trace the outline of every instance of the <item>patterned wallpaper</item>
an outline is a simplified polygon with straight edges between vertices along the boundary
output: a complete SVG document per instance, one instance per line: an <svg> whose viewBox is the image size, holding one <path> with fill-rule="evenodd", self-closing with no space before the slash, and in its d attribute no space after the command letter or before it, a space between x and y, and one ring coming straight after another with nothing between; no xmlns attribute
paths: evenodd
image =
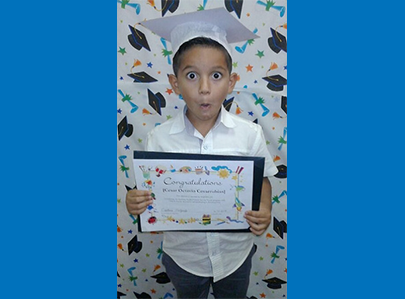
<svg viewBox="0 0 405 299"><path fill-rule="evenodd" d="M234 91L224 103L226 109L242 117L260 124L263 128L268 148L280 172L271 180L273 188L273 219L267 231L262 236L254 238L258 248L253 258L250 287L248 293L248 298L287 298L287 114L287 0L270 1L184 0L173 1L135 0L117 1L117 298L175 298L175 291L161 263L162 247L162 233L139 233L137 229L137 220L125 210L125 195L128 188L133 188L135 184L131 162L133 150L143 150L146 133L154 127L177 114L184 105L184 101L172 91L166 76L172 72L172 55L170 43L138 24L143 20L220 7L224 7L250 30L256 33L260 38L246 42L231 44L234 52L233 69L240 76ZM141 46L135 43L132 36L139 31L144 34L147 44ZM157 97L160 103L158 107L150 104L150 97Z"/></svg>

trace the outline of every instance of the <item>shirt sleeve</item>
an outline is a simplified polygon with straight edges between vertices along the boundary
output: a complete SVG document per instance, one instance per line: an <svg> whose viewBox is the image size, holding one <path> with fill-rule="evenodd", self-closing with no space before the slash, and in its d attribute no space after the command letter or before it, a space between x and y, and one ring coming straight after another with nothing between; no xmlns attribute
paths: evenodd
<svg viewBox="0 0 405 299"><path fill-rule="evenodd" d="M273 161L272 157L267 147L265 138L263 132L262 128L259 124L258 126L258 130L257 130L255 142L253 144L252 151L251 155L254 156L263 157L265 158L264 177L268 177L273 176L278 173L278 170L276 166Z"/></svg>
<svg viewBox="0 0 405 299"><path fill-rule="evenodd" d="M157 144L157 138L154 138L156 134L155 135L153 130L149 132L148 133L146 138L146 142L145 149L147 151L159 151L159 148Z"/></svg>

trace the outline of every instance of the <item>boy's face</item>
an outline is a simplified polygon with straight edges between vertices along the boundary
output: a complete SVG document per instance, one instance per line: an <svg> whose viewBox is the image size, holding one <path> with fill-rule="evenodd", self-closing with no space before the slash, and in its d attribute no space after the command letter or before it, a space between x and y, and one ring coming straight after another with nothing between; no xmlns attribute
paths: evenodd
<svg viewBox="0 0 405 299"><path fill-rule="evenodd" d="M196 127L203 125L213 126L215 122L222 105L228 94L232 92L236 82L237 75L234 73L230 75L228 70L224 53L220 50L213 48L199 46L195 46L185 52L180 64L177 76L169 75L169 81L176 94L181 94L188 107L187 116L192 124Z"/></svg>

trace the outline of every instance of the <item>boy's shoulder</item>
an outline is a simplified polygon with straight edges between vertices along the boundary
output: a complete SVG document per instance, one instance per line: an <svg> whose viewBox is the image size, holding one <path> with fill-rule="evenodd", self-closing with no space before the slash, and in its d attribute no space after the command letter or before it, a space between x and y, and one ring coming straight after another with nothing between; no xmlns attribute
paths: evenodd
<svg viewBox="0 0 405 299"><path fill-rule="evenodd" d="M173 125L174 124L178 122L179 115L177 115L174 117L169 119L164 121L164 122L156 124L154 128L150 130L148 134L152 135L160 132L165 134L170 132L171 129Z"/></svg>
<svg viewBox="0 0 405 299"><path fill-rule="evenodd" d="M176 132L182 130L179 128L183 128L184 124L181 119L185 117L181 112L174 117L167 120L157 125L151 130L150 130L148 134L149 136L156 135L161 135L166 136L170 133ZM262 129L260 125L250 120L241 117L225 110L223 110L225 122L229 124L234 124L234 128L239 131L243 131L247 133L252 131L257 132Z"/></svg>
<svg viewBox="0 0 405 299"><path fill-rule="evenodd" d="M240 116L234 114L230 112L226 112L228 117L233 120L237 127L243 127L252 129L256 131L261 129L261 126L258 124L250 120L244 118Z"/></svg>

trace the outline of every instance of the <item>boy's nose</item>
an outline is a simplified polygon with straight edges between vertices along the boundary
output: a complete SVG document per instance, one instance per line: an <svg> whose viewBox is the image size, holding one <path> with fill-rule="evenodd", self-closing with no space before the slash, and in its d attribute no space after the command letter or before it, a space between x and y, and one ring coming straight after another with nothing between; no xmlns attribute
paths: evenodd
<svg viewBox="0 0 405 299"><path fill-rule="evenodd" d="M209 94L210 92L210 88L209 79L204 77L201 77L200 82L199 89L199 93L202 94Z"/></svg>

